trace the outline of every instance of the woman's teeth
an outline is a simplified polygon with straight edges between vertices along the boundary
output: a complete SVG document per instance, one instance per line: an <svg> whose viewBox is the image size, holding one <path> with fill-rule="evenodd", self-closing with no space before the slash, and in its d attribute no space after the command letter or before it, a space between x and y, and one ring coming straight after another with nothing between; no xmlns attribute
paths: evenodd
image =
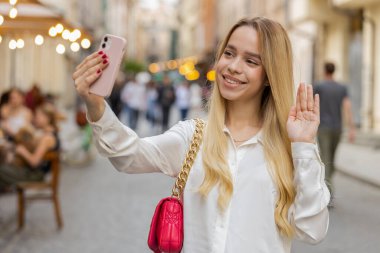
<svg viewBox="0 0 380 253"><path fill-rule="evenodd" d="M225 78L226 81L231 84L242 84L242 82L235 81L228 78Z"/></svg>

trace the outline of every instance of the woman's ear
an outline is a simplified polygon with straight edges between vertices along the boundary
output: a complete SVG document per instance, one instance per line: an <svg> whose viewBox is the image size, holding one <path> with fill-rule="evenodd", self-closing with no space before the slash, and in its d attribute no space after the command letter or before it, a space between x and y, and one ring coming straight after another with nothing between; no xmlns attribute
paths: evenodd
<svg viewBox="0 0 380 253"><path fill-rule="evenodd" d="M269 79L268 81L267 75L264 79L264 86L270 86Z"/></svg>

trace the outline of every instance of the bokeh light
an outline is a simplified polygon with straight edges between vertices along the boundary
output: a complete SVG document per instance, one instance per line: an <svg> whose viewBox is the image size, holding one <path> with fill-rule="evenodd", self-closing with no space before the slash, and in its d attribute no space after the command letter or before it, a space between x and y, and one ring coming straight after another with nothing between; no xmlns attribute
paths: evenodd
<svg viewBox="0 0 380 253"><path fill-rule="evenodd" d="M63 39L68 40L70 36L71 33L70 32L68 29L65 29L62 33L62 37Z"/></svg>
<svg viewBox="0 0 380 253"><path fill-rule="evenodd" d="M55 28L57 32L58 33L62 33L64 29L63 25L59 23L55 26Z"/></svg>
<svg viewBox="0 0 380 253"><path fill-rule="evenodd" d="M44 42L44 37L42 35L38 34L35 38L35 44L38 45L42 45Z"/></svg>
<svg viewBox="0 0 380 253"><path fill-rule="evenodd" d="M49 31L49 35L52 37L55 37L57 35L57 31L55 27L50 27Z"/></svg>
<svg viewBox="0 0 380 253"><path fill-rule="evenodd" d="M158 64L157 63L153 63L151 64L150 64L148 68L151 73L158 73L160 70L160 68Z"/></svg>
<svg viewBox="0 0 380 253"><path fill-rule="evenodd" d="M216 75L215 70L211 70L207 72L207 80L211 81L215 81L215 79Z"/></svg>
<svg viewBox="0 0 380 253"><path fill-rule="evenodd" d="M18 46L16 47L20 49L23 48L25 44L24 41L25 40L19 39L18 38L17 43L16 45Z"/></svg>
<svg viewBox="0 0 380 253"><path fill-rule="evenodd" d="M17 48L17 41L13 39L12 40L11 39L9 43L9 47L12 51L13 50Z"/></svg>
<svg viewBox="0 0 380 253"><path fill-rule="evenodd" d="M78 29L76 29L71 33L74 34L75 38L75 40L79 39L81 36L81 31Z"/></svg>
<svg viewBox="0 0 380 253"><path fill-rule="evenodd" d="M87 49L91 46L91 44L90 40L89 40L85 38L85 39L82 40L81 43L82 48Z"/></svg>
<svg viewBox="0 0 380 253"><path fill-rule="evenodd" d="M62 44L58 44L56 48L56 52L59 54L64 54L66 49L65 50L65 46Z"/></svg>
<svg viewBox="0 0 380 253"><path fill-rule="evenodd" d="M70 47L73 52L78 52L80 48L80 47L79 43L75 42L73 42L70 46Z"/></svg>
<svg viewBox="0 0 380 253"><path fill-rule="evenodd" d="M14 7L12 7L9 12L9 17L13 19L17 17L18 12L16 8Z"/></svg>

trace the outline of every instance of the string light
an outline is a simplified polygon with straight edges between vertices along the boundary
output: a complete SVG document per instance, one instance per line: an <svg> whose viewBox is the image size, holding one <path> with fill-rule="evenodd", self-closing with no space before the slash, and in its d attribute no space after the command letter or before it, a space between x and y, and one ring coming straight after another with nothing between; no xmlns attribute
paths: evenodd
<svg viewBox="0 0 380 253"><path fill-rule="evenodd" d="M70 34L71 34L69 30L65 29L62 33L62 38L66 40L68 40L70 36Z"/></svg>
<svg viewBox="0 0 380 253"><path fill-rule="evenodd" d="M50 27L49 31L49 35L52 37L55 37L57 35L57 31L55 27Z"/></svg>
<svg viewBox="0 0 380 253"><path fill-rule="evenodd" d="M0 16L0 25L2 25L4 21L4 18L1 14Z"/></svg>
<svg viewBox="0 0 380 253"><path fill-rule="evenodd" d="M80 48L80 47L79 43L75 42L73 42L70 46L70 47L73 52L78 52Z"/></svg>
<svg viewBox="0 0 380 253"><path fill-rule="evenodd" d="M81 41L81 45L84 49L88 49L91 45L91 42L87 39L86 38Z"/></svg>
<svg viewBox="0 0 380 253"><path fill-rule="evenodd" d="M35 38L35 44L38 45L42 45L44 42L44 37L43 36L39 34L39 36L38 34Z"/></svg>
<svg viewBox="0 0 380 253"><path fill-rule="evenodd" d="M13 19L17 17L18 12L16 8L14 7L12 7L9 12L9 17Z"/></svg>
<svg viewBox="0 0 380 253"><path fill-rule="evenodd" d="M65 46L61 44L58 44L56 48L56 52L59 54L64 54L65 52Z"/></svg>
<svg viewBox="0 0 380 253"><path fill-rule="evenodd" d="M70 33L69 37L69 41L72 42L76 41L77 39L75 34L74 31Z"/></svg>
<svg viewBox="0 0 380 253"><path fill-rule="evenodd" d="M64 29L63 25L59 23L55 26L56 33L57 32L58 33L62 33Z"/></svg>
<svg viewBox="0 0 380 253"><path fill-rule="evenodd" d="M23 48L25 44L24 41L25 40L19 39L17 41L17 48L21 49L22 48Z"/></svg>
<svg viewBox="0 0 380 253"><path fill-rule="evenodd" d="M17 2L17 0L9 0L10 5L15 5Z"/></svg>
<svg viewBox="0 0 380 253"><path fill-rule="evenodd" d="M81 36L81 31L79 29L75 29L72 33L73 35L74 33L74 35L76 39L76 40L80 38Z"/></svg>
<svg viewBox="0 0 380 253"><path fill-rule="evenodd" d="M17 44L16 40L12 39L13 40L10 40L9 44L9 48L12 50L16 49L17 45Z"/></svg>

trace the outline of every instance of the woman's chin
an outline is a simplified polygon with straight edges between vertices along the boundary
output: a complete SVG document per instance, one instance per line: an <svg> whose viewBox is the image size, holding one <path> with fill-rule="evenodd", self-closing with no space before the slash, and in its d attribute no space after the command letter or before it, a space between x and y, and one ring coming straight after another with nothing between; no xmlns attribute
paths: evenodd
<svg viewBox="0 0 380 253"><path fill-rule="evenodd" d="M227 100L229 101L233 101L237 100L240 96L241 95L234 93L236 92L224 92L222 91L220 92L222 97Z"/></svg>

